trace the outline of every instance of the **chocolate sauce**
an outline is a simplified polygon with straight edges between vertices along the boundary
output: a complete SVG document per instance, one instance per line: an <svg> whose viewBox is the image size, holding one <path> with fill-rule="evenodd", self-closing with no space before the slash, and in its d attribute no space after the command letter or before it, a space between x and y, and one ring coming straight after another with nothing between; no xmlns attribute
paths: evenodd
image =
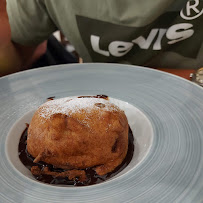
<svg viewBox="0 0 203 203"><path fill-rule="evenodd" d="M77 98L101 98L107 100L108 100L108 96L106 95L98 95L94 96L80 96Z"/></svg>
<svg viewBox="0 0 203 203"><path fill-rule="evenodd" d="M128 146L128 151L126 156L122 163L118 166L111 172L105 175L101 176L98 175L93 169L94 168L88 168L84 169L86 173L87 177L87 181L83 182L81 182L76 178L74 181L67 178L55 177L48 175L44 175L34 176L36 179L42 182L57 185L63 185L82 186L91 185L95 184L100 183L114 176L124 169L130 162L133 156L134 148L134 138L131 130L129 126L129 132L128 137L129 141ZM53 165L47 164L43 162L33 163L34 158L27 152L27 133L28 127L27 127L22 134L22 135L20 139L18 151L19 151L19 157L22 163L23 163L30 171L32 166L37 166L42 169L44 168L42 167L49 167L49 170L52 171L58 172L62 172L65 170L57 168L56 167L55 169Z"/></svg>
<svg viewBox="0 0 203 203"><path fill-rule="evenodd" d="M52 97L48 97L47 100L54 100L55 98L55 96L50 96Z"/></svg>

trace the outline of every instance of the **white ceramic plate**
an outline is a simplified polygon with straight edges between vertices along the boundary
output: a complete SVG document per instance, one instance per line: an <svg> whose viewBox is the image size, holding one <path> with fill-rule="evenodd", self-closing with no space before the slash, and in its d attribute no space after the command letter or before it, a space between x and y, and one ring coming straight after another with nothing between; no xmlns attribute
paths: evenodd
<svg viewBox="0 0 203 203"><path fill-rule="evenodd" d="M203 89L193 83L172 75L142 67L112 64L75 64L43 68L23 72L4 77L0 79L0 127L1 131L0 138L0 202L4 203L11 202L19 203L52 202L60 203L65 202L166 202L203 202L203 196L203 120ZM92 186L82 187L64 187L52 186L40 183L28 177L30 173L26 174L19 170L17 157L13 159L12 153L15 152L16 142L19 138L19 133L22 129L22 126L17 127L19 123L33 110L43 103L49 96L62 97L80 95L95 95L97 94L104 94L135 107L135 111L139 113L135 115L135 121L140 122L139 118L143 118L143 125L140 123L136 128L141 127L137 132L142 132L147 125L149 129L146 132L150 134L152 142L151 141L144 156L138 162L130 165L129 169L112 179L103 183ZM143 147L144 143L138 146Z"/></svg>

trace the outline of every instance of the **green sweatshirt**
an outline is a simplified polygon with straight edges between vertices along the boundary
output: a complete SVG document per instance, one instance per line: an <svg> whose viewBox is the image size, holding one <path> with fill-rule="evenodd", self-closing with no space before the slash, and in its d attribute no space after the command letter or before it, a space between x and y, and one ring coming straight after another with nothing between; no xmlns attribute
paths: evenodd
<svg viewBox="0 0 203 203"><path fill-rule="evenodd" d="M7 8L12 34L12 40L20 44L27 45L32 45L37 44L47 39L55 30L61 30L62 32L74 46L85 62L99 62L124 63L161 68L175 68L196 69L203 66L203 28L202 24L203 20L203 0L153 0L62 0L7 0Z"/></svg>

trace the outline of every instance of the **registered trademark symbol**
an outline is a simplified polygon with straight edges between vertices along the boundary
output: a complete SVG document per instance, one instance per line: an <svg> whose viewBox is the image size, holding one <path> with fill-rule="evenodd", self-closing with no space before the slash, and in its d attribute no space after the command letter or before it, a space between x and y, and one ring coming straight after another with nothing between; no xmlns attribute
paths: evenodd
<svg viewBox="0 0 203 203"><path fill-rule="evenodd" d="M199 0L189 0L186 5L186 8L181 10L180 15L183 19L188 20L192 20L196 18L197 18L203 14L203 9L200 4Z"/></svg>

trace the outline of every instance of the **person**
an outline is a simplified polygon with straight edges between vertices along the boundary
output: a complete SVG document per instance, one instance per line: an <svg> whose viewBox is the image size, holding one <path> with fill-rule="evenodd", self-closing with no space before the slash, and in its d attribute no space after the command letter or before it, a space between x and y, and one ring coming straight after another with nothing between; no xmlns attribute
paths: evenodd
<svg viewBox="0 0 203 203"><path fill-rule="evenodd" d="M9 64L4 65L0 64L0 66L4 73L21 70L28 64L32 63L42 55L46 48L46 41L54 31L59 30L63 33L74 46L77 51L84 62L96 62L119 63L139 65L154 68L158 67L176 69L197 69L203 65L203 51L202 40L203 28L200 23L203 22L203 0L157 0L153 1L149 0L142 1L138 0L111 0L107 1L93 0L79 1L81 0L62 0L58 1L54 0L7 0L7 10L11 32L11 39L4 54L9 58ZM33 60L33 54L40 48L41 52Z"/></svg>

